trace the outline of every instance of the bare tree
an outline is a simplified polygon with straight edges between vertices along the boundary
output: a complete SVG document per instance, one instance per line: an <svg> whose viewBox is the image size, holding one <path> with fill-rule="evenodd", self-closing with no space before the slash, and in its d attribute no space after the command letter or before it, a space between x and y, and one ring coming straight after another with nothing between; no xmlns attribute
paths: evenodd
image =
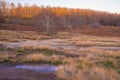
<svg viewBox="0 0 120 80"><path fill-rule="evenodd" d="M45 28L45 31L49 34L55 33L54 32L55 27L56 28L55 18L56 20L55 16L51 11L49 7L45 8L44 7L40 14L36 17L36 21L34 21L38 23L37 24L41 27Z"/></svg>

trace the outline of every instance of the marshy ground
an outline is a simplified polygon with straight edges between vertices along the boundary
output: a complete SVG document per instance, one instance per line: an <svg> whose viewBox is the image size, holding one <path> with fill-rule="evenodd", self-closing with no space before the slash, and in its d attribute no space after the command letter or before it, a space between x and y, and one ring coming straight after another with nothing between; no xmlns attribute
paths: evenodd
<svg viewBox="0 0 120 80"><path fill-rule="evenodd" d="M35 32L24 31L22 32L18 31L0 30L0 80L119 80L120 78L120 37L104 37L96 36L81 34L75 34L71 36L66 32L62 32L54 36L50 36L42 34Z"/></svg>

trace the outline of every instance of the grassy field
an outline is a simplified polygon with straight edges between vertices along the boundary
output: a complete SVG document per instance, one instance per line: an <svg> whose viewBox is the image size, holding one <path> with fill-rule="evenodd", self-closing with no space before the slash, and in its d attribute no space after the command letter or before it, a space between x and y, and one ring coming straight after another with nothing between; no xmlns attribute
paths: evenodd
<svg viewBox="0 0 120 80"><path fill-rule="evenodd" d="M10 43L28 41L42 41L47 40L48 42L47 46L46 44L44 44L40 45L36 44L28 46L24 44L17 49L13 48L13 46L10 46L5 48L1 47L0 50L0 62L1 64L6 63L11 63L18 64L29 63L33 64L37 63L42 64L49 64L58 66L58 69L56 73L53 73L56 75L57 79L58 80L119 80L120 78L120 37L108 37L96 36L81 34L75 34L71 37L68 32L62 32L54 36L50 36L41 34L36 32L23 31L23 32L18 31L0 30L0 46L2 46L6 43ZM55 38L60 39L60 41L52 40L54 41L48 41L52 39L57 39ZM109 49L109 47L113 47L115 48L117 47L119 49ZM105 46L108 49L104 49ZM60 46L60 45L65 45L61 47ZM100 47L104 47L102 48L98 48Z"/></svg>

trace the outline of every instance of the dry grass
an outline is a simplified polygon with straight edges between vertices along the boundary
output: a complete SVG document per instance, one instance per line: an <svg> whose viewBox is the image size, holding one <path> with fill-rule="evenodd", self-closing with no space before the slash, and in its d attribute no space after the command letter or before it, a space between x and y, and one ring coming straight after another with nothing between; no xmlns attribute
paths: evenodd
<svg viewBox="0 0 120 80"><path fill-rule="evenodd" d="M52 38L50 36L40 35L36 32L34 31L16 31L4 30L0 30L0 41L6 41L15 42L23 40L34 40L47 39Z"/></svg>
<svg viewBox="0 0 120 80"><path fill-rule="evenodd" d="M74 30L73 29L74 33L78 33L76 32L88 35L92 35L101 36L103 37L104 36L119 37L120 37L120 27L110 26L102 26L98 28L96 28L90 27L89 25L84 27L79 29Z"/></svg>
<svg viewBox="0 0 120 80"><path fill-rule="evenodd" d="M22 62L30 62L35 63L33 62L38 62L53 64L61 64L61 62L58 61L62 61L62 63L63 64L58 67L58 70L56 74L59 77L57 78L62 78L64 80L119 80L120 78L119 74L117 73L115 69L111 68L107 68L103 67L106 65L101 66L95 64L97 63L95 62L100 61L105 62L105 61L110 59L114 59L114 58L110 56L113 56L118 57L120 53L116 51L111 51L92 49L94 50L88 49L88 52L87 49L81 49L79 50L85 53L81 53L82 55L86 54L87 56L81 56L77 58L70 57L66 57L63 55L54 55L48 56L43 53L24 54L19 57L20 56L16 56L13 58L11 58L15 60L13 61ZM12 54L1 54L0 56L0 60L2 60L6 61L12 57L14 57L10 55ZM109 57L104 56L102 55L106 55ZM88 56L89 54L91 56ZM92 61L91 59L92 56ZM116 60L115 63L117 60L116 58ZM102 65L102 63L100 64ZM113 61L114 63L114 60ZM109 64L108 65L109 67Z"/></svg>
<svg viewBox="0 0 120 80"><path fill-rule="evenodd" d="M0 60L1 62L9 58L10 55L6 54L0 54Z"/></svg>
<svg viewBox="0 0 120 80"><path fill-rule="evenodd" d="M67 40L65 41L61 41L57 42L63 44L69 42L73 43L74 46L70 48L64 48L63 52L64 51L62 55L58 54L57 49L49 45L44 45L34 44L28 45L24 44L20 47L25 51L20 51L20 53L15 52L14 50L13 47L9 46L9 49L7 49L3 52L5 53L0 53L0 62L10 62L8 61L15 62L29 62L33 63L38 62L53 64L61 65L59 67L58 65L58 70L56 74L59 77L57 78L61 78L64 80L118 80L120 79L120 75L116 72L119 70L120 70L120 50L112 50L99 48L95 48L91 47L92 48L86 47L82 47L85 46L108 46L108 47L112 46L112 47L116 46L120 46L120 37L101 37L88 35L78 34L77 34L72 37L69 36ZM41 36L42 35L39 35L35 32L31 32L30 34L27 32L21 33L23 32L4 31L0 31L0 45L4 44L1 42L4 41L12 41L26 39L35 39L37 40L42 39ZM69 33L65 33L61 34L57 34L61 36L56 36L58 37L65 38L68 34ZM65 56L68 55L77 55L77 57L69 56ZM54 51L54 54L50 55L48 55L50 52L50 54L53 53ZM11 51L12 51L13 50L10 55L9 53ZM29 52L29 50L32 51L34 52ZM73 47L76 45L77 45L75 48ZM0 52L2 52L2 50L0 50ZM13 49L12 50L8 50L11 49ZM36 51L36 52L33 51L37 50ZM46 53L48 54L46 55L45 53ZM4 36L5 35L7 36ZM32 36L34 37L31 37Z"/></svg>
<svg viewBox="0 0 120 80"><path fill-rule="evenodd" d="M76 42L76 45L79 46L105 46L103 47L108 46L109 47L110 46L114 47L115 46L120 46L120 43L118 42L104 42L100 41L102 42L95 41L97 42L93 41L80 41Z"/></svg>
<svg viewBox="0 0 120 80"><path fill-rule="evenodd" d="M120 46L120 37L103 37L93 36L89 35L91 36L87 35L84 35L80 34L78 35L74 35L76 36L72 37L70 41L73 41L76 45L81 46L113 46L111 47L116 46Z"/></svg>
<svg viewBox="0 0 120 80"><path fill-rule="evenodd" d="M61 61L60 56L55 55L49 56L46 55L41 53L33 53L35 54L30 54L26 55L23 59L22 57L22 62L33 62L31 63L35 62L48 63L49 64L58 65L62 64L62 59Z"/></svg>
<svg viewBox="0 0 120 80"><path fill-rule="evenodd" d="M0 53L0 62L15 62L17 60L13 59L16 57L16 54L12 54L4 53Z"/></svg>
<svg viewBox="0 0 120 80"><path fill-rule="evenodd" d="M56 73L59 78L65 80L119 80L120 78L120 77L116 71L112 69L108 69L100 67L97 66L92 63L86 58L80 58L80 60L78 62L73 59L67 59L68 62L69 63L61 66L59 66L57 73Z"/></svg>
<svg viewBox="0 0 120 80"><path fill-rule="evenodd" d="M80 56L80 57L86 57L87 58L95 59L96 60L97 58L101 58L104 59L107 58L107 56L111 56L112 59L113 57L115 58L115 57L120 57L120 50L109 50L109 49L108 50L107 49L99 49L99 48L79 48L79 49L65 49L63 51L66 55L70 55L71 54L71 55L77 55L79 57ZM106 57L105 57L106 56Z"/></svg>
<svg viewBox="0 0 120 80"><path fill-rule="evenodd" d="M36 44L27 45L29 44L24 44L20 47L23 49L47 49L54 50L56 49L48 45L44 45Z"/></svg>
<svg viewBox="0 0 120 80"><path fill-rule="evenodd" d="M117 70L119 70L118 66L120 66L118 62L119 62L120 56L120 50L108 50L104 49L90 48L81 48L77 49L65 49L66 54L78 55L80 57L76 58L66 58L62 60L67 64L65 64L61 66L59 66L58 71L57 73L56 73L58 77L62 80L118 80L120 79L120 75L117 72ZM100 64L95 64L98 63Z"/></svg>
<svg viewBox="0 0 120 80"><path fill-rule="evenodd" d="M30 54L25 56L23 60L25 61L23 62L39 62L44 60L45 62L47 59L47 58L44 54L38 53L33 53L35 54Z"/></svg>

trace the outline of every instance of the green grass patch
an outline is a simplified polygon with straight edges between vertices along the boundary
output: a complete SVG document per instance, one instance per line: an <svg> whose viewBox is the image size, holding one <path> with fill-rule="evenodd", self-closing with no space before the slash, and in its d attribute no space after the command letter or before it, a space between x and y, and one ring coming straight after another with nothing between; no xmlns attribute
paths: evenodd
<svg viewBox="0 0 120 80"><path fill-rule="evenodd" d="M119 70L118 68L117 73L120 74L120 69Z"/></svg>
<svg viewBox="0 0 120 80"><path fill-rule="evenodd" d="M26 51L23 49L19 49L15 51L18 53L22 53Z"/></svg>
<svg viewBox="0 0 120 80"><path fill-rule="evenodd" d="M4 34L2 33L4 32L0 32L0 35Z"/></svg>
<svg viewBox="0 0 120 80"><path fill-rule="evenodd" d="M115 67L115 65L113 61L107 60L106 61L104 60L102 61L100 61L96 62L97 65L108 69L112 68L113 70Z"/></svg>
<svg viewBox="0 0 120 80"><path fill-rule="evenodd" d="M58 60L54 61L50 61L46 62L49 64L56 65L61 65L63 62L61 60Z"/></svg>
<svg viewBox="0 0 120 80"><path fill-rule="evenodd" d="M42 53L44 53L46 55L50 56L51 55L55 55L53 54L58 55L63 55L64 53L59 51L48 49L36 49Z"/></svg>

